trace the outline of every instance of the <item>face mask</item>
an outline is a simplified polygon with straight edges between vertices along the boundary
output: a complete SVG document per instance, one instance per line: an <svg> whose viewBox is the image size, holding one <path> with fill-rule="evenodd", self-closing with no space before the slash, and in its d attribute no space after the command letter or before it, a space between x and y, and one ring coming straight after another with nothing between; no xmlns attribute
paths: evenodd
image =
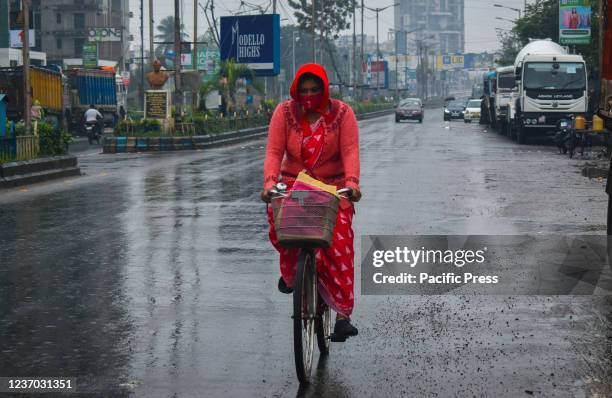
<svg viewBox="0 0 612 398"><path fill-rule="evenodd" d="M311 111L315 110L319 108L323 99L323 92L315 94L299 94L299 103L303 106L305 111Z"/></svg>

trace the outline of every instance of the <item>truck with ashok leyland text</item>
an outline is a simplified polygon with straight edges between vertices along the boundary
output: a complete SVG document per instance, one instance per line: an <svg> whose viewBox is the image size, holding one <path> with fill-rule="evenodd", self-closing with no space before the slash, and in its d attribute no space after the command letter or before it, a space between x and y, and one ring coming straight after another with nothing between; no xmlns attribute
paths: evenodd
<svg viewBox="0 0 612 398"><path fill-rule="evenodd" d="M521 50L515 59L514 70L518 89L515 100L509 107L508 113L511 123L510 129L511 137L521 144L525 143L530 137L554 134L557 122L562 119L586 115L588 107L587 80L586 64L582 56L569 53L562 47L548 39L532 41Z"/></svg>

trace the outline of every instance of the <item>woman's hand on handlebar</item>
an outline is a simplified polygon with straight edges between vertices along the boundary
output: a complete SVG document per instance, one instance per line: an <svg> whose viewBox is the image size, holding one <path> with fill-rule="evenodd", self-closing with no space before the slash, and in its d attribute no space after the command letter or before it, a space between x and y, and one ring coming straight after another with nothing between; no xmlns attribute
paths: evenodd
<svg viewBox="0 0 612 398"><path fill-rule="evenodd" d="M350 189L349 200L353 202L359 202L361 198L362 195L359 189L355 188L348 188Z"/></svg>
<svg viewBox="0 0 612 398"><path fill-rule="evenodd" d="M267 203L269 203L271 202L271 198L272 190L270 189L266 189L261 192L261 200Z"/></svg>
<svg viewBox="0 0 612 398"><path fill-rule="evenodd" d="M353 202L358 202L361 198L361 193L358 189L346 187L340 190L338 190L338 194L342 197L343 197Z"/></svg>

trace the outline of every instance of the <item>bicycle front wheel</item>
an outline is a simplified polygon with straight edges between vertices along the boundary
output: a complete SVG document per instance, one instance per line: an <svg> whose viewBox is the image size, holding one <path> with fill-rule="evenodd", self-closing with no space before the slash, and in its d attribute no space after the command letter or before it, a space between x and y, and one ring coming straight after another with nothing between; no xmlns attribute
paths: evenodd
<svg viewBox="0 0 612 398"><path fill-rule="evenodd" d="M328 355L331 340L332 328L331 310L327 304L323 300L319 294L318 297L318 301L319 301L317 318L316 319L315 326L319 351L321 355Z"/></svg>
<svg viewBox="0 0 612 398"><path fill-rule="evenodd" d="M301 383L308 383L312 367L314 347L315 331L315 321L317 309L317 293L315 265L315 258L312 250L303 249L299 257L297 269L294 282L293 303L294 345L295 362L298 379Z"/></svg>

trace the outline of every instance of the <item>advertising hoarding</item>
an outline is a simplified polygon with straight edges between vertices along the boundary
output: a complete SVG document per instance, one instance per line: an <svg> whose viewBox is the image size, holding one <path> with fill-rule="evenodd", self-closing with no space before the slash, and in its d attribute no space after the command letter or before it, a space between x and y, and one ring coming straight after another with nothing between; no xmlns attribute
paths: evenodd
<svg viewBox="0 0 612 398"><path fill-rule="evenodd" d="M88 43L83 45L83 49L82 56L83 67L87 69L92 69L98 67L98 50L97 43Z"/></svg>
<svg viewBox="0 0 612 398"><path fill-rule="evenodd" d="M218 71L220 66L220 53L218 48L214 47L209 47L205 48L199 48L198 53L197 66L199 71L202 72L202 80L206 82L211 80Z"/></svg>
<svg viewBox="0 0 612 398"><path fill-rule="evenodd" d="M383 89L388 88L388 82L389 78L388 69L388 62L383 60L374 61L371 55L369 55L366 62L362 64L362 73L364 74L364 78L365 84L371 88L377 88Z"/></svg>
<svg viewBox="0 0 612 398"><path fill-rule="evenodd" d="M590 43L591 37L591 19L592 9L590 0L559 0L559 40L560 44L586 44Z"/></svg>
<svg viewBox="0 0 612 398"><path fill-rule="evenodd" d="M11 48L22 48L23 46L24 34L24 30L10 30L10 44ZM29 47L36 47L35 34L35 30L30 28L29 33Z"/></svg>
<svg viewBox="0 0 612 398"><path fill-rule="evenodd" d="M463 69L465 65L465 59L463 55L437 55L436 58L436 70L448 70Z"/></svg>
<svg viewBox="0 0 612 398"><path fill-rule="evenodd" d="M277 75L280 70L280 16L276 14L222 17L221 18L221 60L233 59L237 63L246 65L258 75L263 76L270 76Z"/></svg>
<svg viewBox="0 0 612 398"><path fill-rule="evenodd" d="M122 30L119 28L90 28L88 31L88 41L93 42L120 42L122 38Z"/></svg>

